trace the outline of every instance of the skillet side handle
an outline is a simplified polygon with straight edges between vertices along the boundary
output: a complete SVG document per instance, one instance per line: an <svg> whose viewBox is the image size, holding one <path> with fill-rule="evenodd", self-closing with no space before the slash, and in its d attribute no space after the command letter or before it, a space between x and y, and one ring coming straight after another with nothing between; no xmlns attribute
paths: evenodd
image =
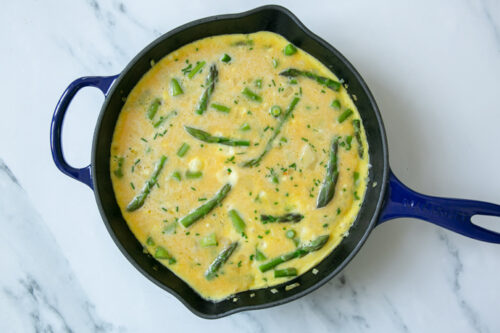
<svg viewBox="0 0 500 333"><path fill-rule="evenodd" d="M92 189L93 189L91 174L91 164L83 168L75 168L69 165L66 161L63 154L61 138L63 121L67 110L73 98L80 89L89 86L100 89L106 97L112 84L119 75L113 75L115 76L99 77L101 76L89 77L84 77L77 79L70 84L66 89L59 100L54 112L51 124L51 131L50 136L52 156L55 164L58 169L65 174L87 185Z"/></svg>
<svg viewBox="0 0 500 333"><path fill-rule="evenodd" d="M500 205L485 202L459 199L442 198L424 195L411 190L397 179L395 175L390 171L388 192L386 196L386 203L380 216L378 224L382 223L389 220L401 217L409 217L421 219L435 224L468 237L487 242L500 244L500 233L488 230L476 225L471 222L471 217L475 215L481 215L500 216Z"/></svg>

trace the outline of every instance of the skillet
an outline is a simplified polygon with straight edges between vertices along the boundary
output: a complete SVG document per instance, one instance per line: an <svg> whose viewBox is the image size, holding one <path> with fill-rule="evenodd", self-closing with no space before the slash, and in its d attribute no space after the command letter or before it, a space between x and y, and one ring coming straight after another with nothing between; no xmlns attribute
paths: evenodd
<svg viewBox="0 0 500 333"><path fill-rule="evenodd" d="M341 271L360 249L374 227L386 221L400 217L418 218L475 239L493 243L500 243L500 234L471 223L472 215L487 215L500 216L500 205L476 201L431 197L413 191L400 182L390 169L385 129L375 100L361 76L342 54L325 41L310 31L285 7L269 5L238 14L218 15L190 22L159 37L138 54L119 75L83 77L76 80L69 85L61 97L55 109L51 127L51 143L52 155L57 168L65 174L88 185L94 191L97 204L103 220L112 238L123 254L144 276L180 300L187 308L200 317L212 319L222 317L245 310L261 309L286 303L303 296L320 287ZM364 125L369 148L370 168L366 194L359 213L347 236L342 241L328 256L315 267L317 274L313 274L312 269L293 280L274 287L240 292L232 298L217 302L205 300L182 280L144 251L124 220L116 201L112 186L109 167L110 149L114 127L126 97L139 80L151 67L151 60L156 62L171 52L188 43L210 36L235 33L250 33L259 31L270 31L281 35L319 60L347 84L349 94L357 96L355 102ZM90 165L80 169L70 166L63 157L61 138L63 120L72 99L79 90L85 87L96 87L106 96L95 127ZM296 282L300 285L286 292L285 286Z"/></svg>

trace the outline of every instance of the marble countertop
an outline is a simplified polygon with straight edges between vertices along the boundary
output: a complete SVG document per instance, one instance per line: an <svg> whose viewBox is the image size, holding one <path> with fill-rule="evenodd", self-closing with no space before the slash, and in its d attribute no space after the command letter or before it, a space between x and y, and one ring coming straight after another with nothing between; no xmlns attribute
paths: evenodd
<svg viewBox="0 0 500 333"><path fill-rule="evenodd" d="M49 146L49 126L55 104L67 85L78 76L118 74L139 51L161 34L191 20L217 14L239 12L265 4L260 1L240 0L212 2L197 0L173 4L165 1L5 1L0 12L1 73L0 176L0 332L151 332L155 331L254 332L280 331L299 332L500 332L500 246L472 240L412 218L395 220L376 228L358 255L341 274L320 289L296 301L270 309L247 312L212 321L197 318L178 301L145 279L121 254L104 227L90 189L60 173L53 164ZM278 1L298 15L305 25L340 50L355 66L368 83L381 109L388 135L391 166L399 178L415 189L428 194L476 199L500 203L500 148L500 104L500 2L494 0L428 1L310 1ZM63 137L66 156L76 166L88 165L94 124L104 97L96 89L85 89L78 94L67 117ZM490 224L500 230L499 218Z"/></svg>

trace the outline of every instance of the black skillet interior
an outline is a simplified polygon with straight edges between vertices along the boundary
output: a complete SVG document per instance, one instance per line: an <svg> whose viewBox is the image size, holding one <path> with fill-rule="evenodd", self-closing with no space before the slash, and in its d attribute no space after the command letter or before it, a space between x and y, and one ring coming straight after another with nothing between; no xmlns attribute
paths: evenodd
<svg viewBox="0 0 500 333"><path fill-rule="evenodd" d="M218 16L203 19L189 23L163 35L148 46L129 63L113 86L102 108L95 131L92 155L92 172L96 199L102 216L110 233L118 247L134 266L153 282L175 296L197 315L206 318L218 318L244 310L263 308L282 304L305 295L328 281L344 267L361 247L377 220L383 200L388 172L388 159L385 132L375 101L361 77L345 58L331 46L308 30L293 14L283 7L275 6L264 6L244 13ZM278 33L322 62L347 84L349 93L357 97L355 103L361 115L368 139L370 160L372 166L370 170L370 181L362 208L348 235L334 250L329 256L316 266L319 272L315 275L310 271L289 282L274 287L278 292L272 293L269 288L239 293L233 298L215 303L202 298L183 281L149 255L144 253L143 248L131 232L122 216L114 196L109 169L110 147L116 120L123 104L123 100L140 79L150 68L150 60L156 61L183 45L208 36L235 33L250 33L264 30ZM289 291L285 291L285 286L297 282L301 285ZM376 181L378 186L371 186Z"/></svg>

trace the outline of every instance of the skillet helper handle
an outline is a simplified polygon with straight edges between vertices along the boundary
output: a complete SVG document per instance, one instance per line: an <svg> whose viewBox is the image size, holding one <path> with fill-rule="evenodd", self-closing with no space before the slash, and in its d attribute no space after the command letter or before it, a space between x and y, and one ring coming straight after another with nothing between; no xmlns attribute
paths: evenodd
<svg viewBox="0 0 500 333"><path fill-rule="evenodd" d="M100 76L84 77L77 79L70 84L66 89L59 100L54 112L51 124L51 131L50 135L52 156L55 164L58 169L65 174L87 185L93 190L93 187L91 173L91 165L81 168L76 168L69 165L63 155L61 138L63 121L67 110L73 98L80 89L90 86L100 89L103 93L106 96L112 84L118 76L118 75L104 77Z"/></svg>
<svg viewBox="0 0 500 333"><path fill-rule="evenodd" d="M389 220L401 217L409 217L421 219L435 224L463 235L475 239L492 243L500 243L500 233L494 232L476 225L471 222L471 217L475 215L481 215L500 216L500 205L485 202L459 199L443 198L424 195L416 192L405 186L390 170L388 193L387 193L385 206L382 211L378 224L382 223Z"/></svg>

